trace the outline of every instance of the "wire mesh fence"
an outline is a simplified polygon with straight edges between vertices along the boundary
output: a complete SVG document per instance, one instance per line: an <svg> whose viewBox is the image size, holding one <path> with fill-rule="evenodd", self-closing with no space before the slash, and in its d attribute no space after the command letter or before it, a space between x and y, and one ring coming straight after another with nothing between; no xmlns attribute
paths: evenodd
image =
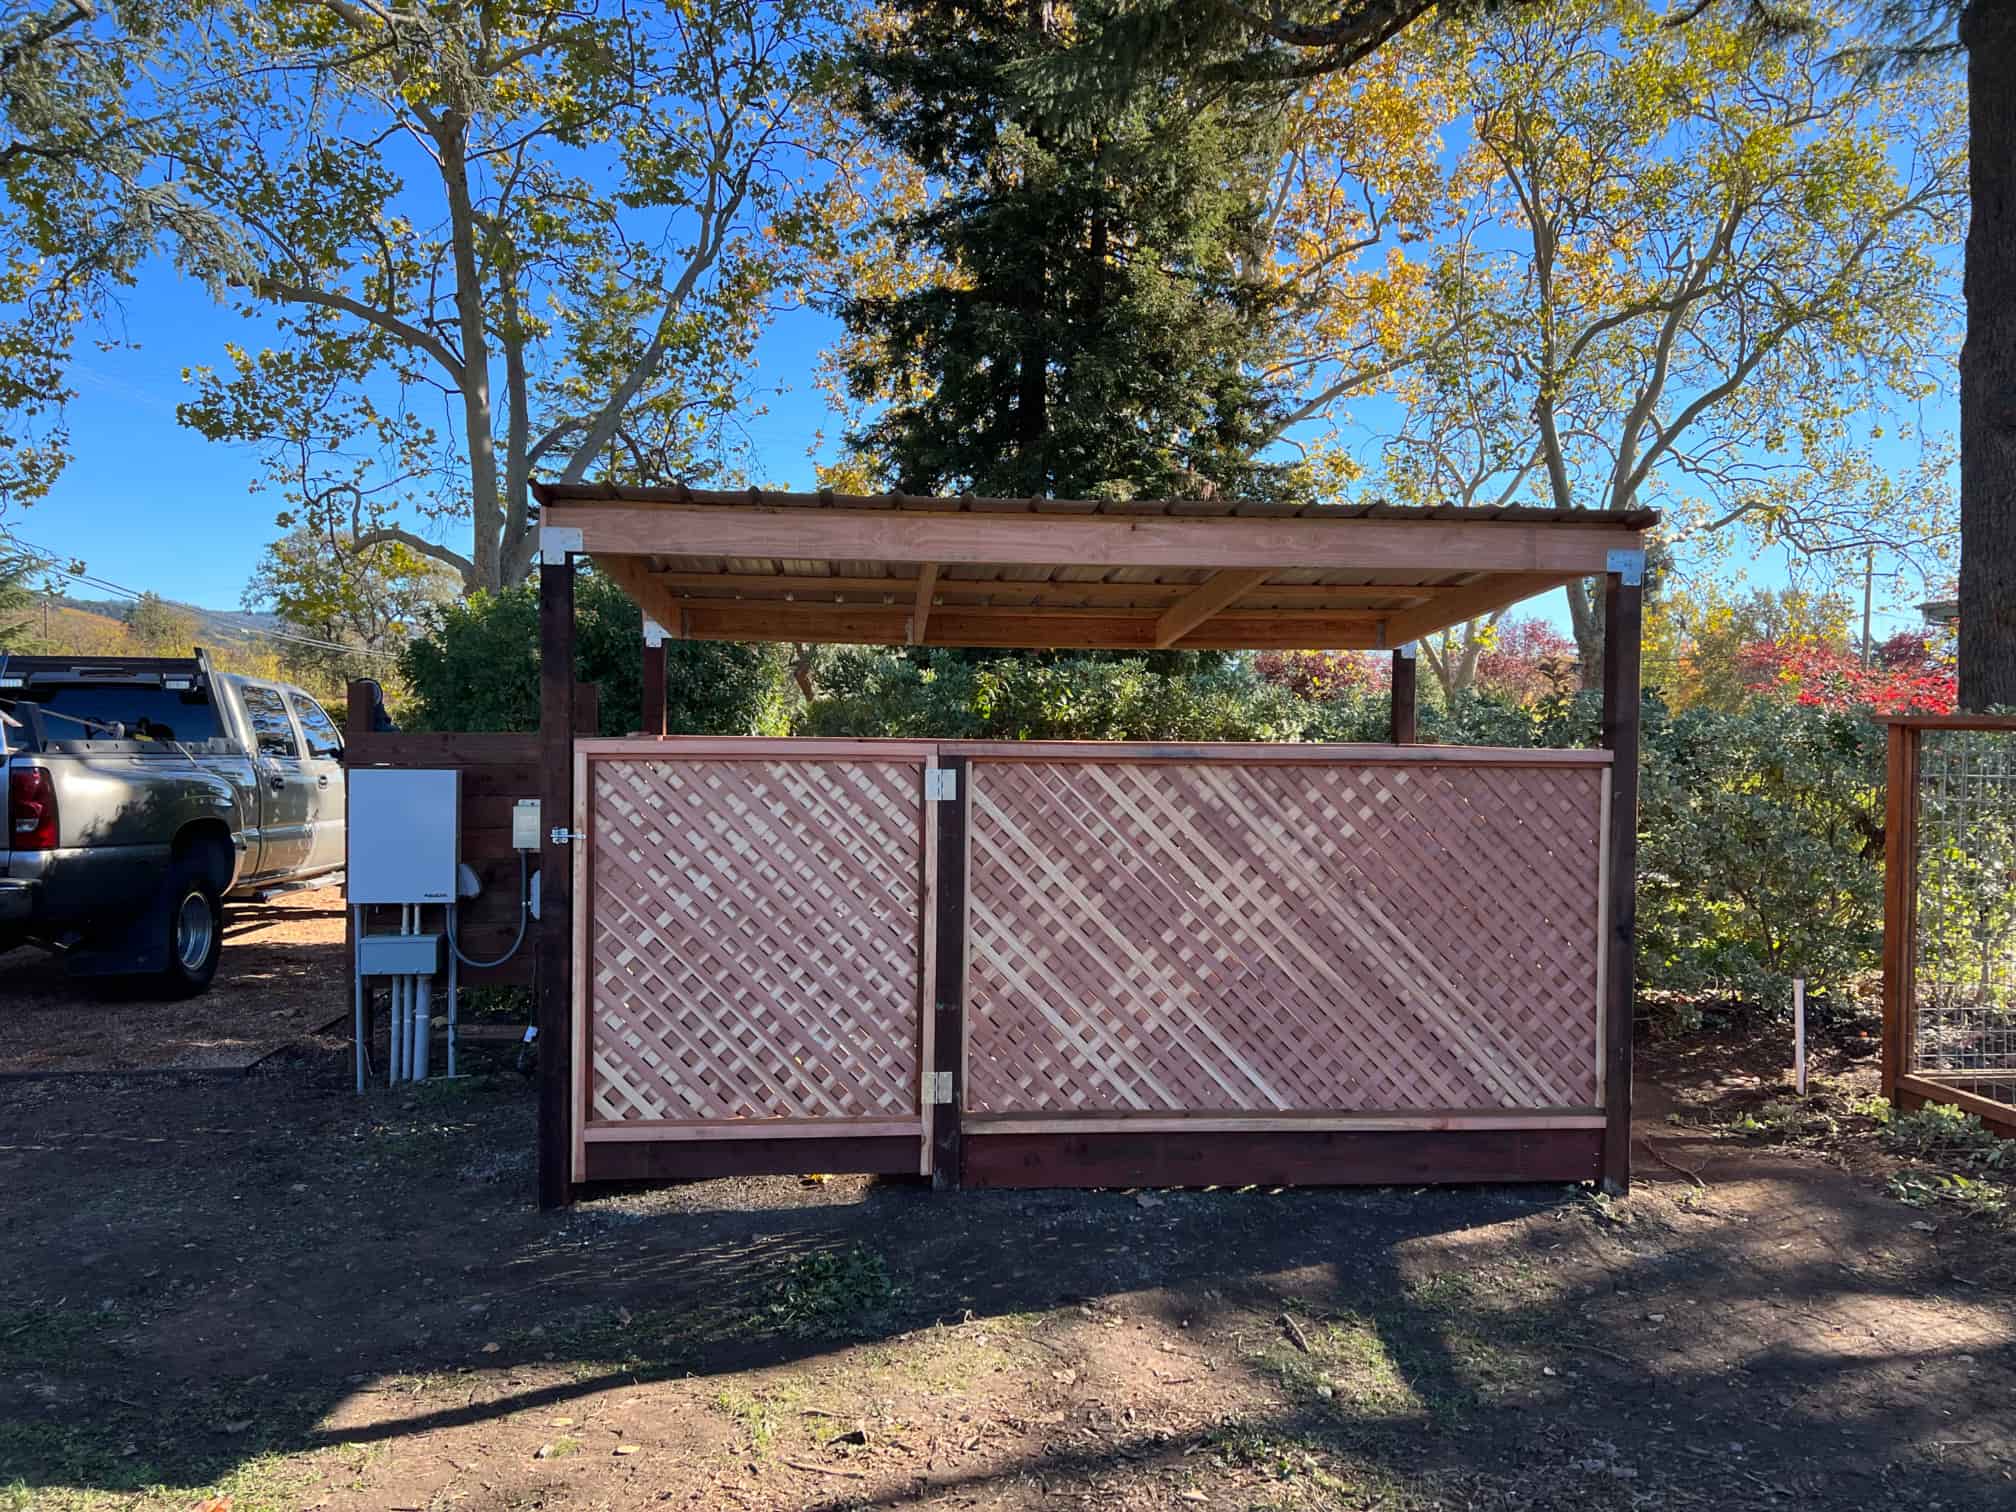
<svg viewBox="0 0 2016 1512"><path fill-rule="evenodd" d="M1914 1075L2016 1108L2016 731L1929 729L1923 732L1918 757L1911 1028L1906 1069Z"/></svg>

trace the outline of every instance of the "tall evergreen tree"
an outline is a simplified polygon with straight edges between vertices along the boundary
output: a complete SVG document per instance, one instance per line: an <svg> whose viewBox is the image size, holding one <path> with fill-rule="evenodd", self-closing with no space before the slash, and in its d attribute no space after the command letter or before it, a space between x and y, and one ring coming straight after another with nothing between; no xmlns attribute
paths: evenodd
<svg viewBox="0 0 2016 1512"><path fill-rule="evenodd" d="M1232 82L1205 83L1204 58L1115 68L1068 118L1035 82L1044 63L1126 9L1121 0L1089 0L1065 10L1043 0L895 0L889 25L855 46L858 112L886 146L907 156L937 188L932 202L895 222L894 231L939 271L917 289L850 298L842 311L852 339L846 377L856 399L887 402L876 419L849 439L902 491L1094 497L1283 493L1296 485L1292 468L1254 459L1282 397L1263 379L1272 313L1263 280L1248 276L1266 255L1259 208L1278 144L1279 105Z"/></svg>

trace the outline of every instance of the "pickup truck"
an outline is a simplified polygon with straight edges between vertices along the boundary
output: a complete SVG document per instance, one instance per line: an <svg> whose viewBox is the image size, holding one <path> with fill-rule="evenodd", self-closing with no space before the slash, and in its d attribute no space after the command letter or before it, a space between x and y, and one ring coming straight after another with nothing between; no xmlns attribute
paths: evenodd
<svg viewBox="0 0 2016 1512"><path fill-rule="evenodd" d="M0 836L0 953L27 942L62 953L74 976L151 975L168 996L186 996L206 990L216 972L222 939L222 901L335 873L343 866L345 793L340 732L325 710L303 689L215 671L200 647L192 658L84 658L0 655L0 772L4 772L6 829Z"/></svg>

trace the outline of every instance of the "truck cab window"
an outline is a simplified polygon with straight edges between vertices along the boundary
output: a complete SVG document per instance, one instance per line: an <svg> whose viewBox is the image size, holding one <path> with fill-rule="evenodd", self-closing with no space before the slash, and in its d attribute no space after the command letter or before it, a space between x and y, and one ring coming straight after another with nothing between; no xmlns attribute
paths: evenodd
<svg viewBox="0 0 2016 1512"><path fill-rule="evenodd" d="M117 726L131 740L201 744L219 734L216 712L206 692L120 684L60 683L31 687L16 697L37 703L47 716L47 738L57 741L109 738L109 732Z"/></svg>
<svg viewBox="0 0 2016 1512"><path fill-rule="evenodd" d="M258 754L263 757L298 760L301 754L293 726L279 692L274 688L246 683L241 688L243 703L251 723Z"/></svg>
<svg viewBox="0 0 2016 1512"><path fill-rule="evenodd" d="M288 698L306 739L309 758L316 760L331 760L340 758L343 748L342 738L328 714L311 698L296 692L290 692Z"/></svg>

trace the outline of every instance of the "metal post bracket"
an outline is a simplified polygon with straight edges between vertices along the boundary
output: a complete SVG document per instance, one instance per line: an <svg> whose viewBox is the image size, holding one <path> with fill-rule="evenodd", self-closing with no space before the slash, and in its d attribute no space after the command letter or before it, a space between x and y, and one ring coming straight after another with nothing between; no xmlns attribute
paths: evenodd
<svg viewBox="0 0 2016 1512"><path fill-rule="evenodd" d="M582 553L584 549L583 532L577 527L541 526L538 534L539 552L542 562L549 565L559 565L565 561L568 555Z"/></svg>
<svg viewBox="0 0 2016 1512"><path fill-rule="evenodd" d="M1607 572L1618 575L1626 586L1642 586L1647 555L1643 548L1613 548L1607 552L1606 565Z"/></svg>

